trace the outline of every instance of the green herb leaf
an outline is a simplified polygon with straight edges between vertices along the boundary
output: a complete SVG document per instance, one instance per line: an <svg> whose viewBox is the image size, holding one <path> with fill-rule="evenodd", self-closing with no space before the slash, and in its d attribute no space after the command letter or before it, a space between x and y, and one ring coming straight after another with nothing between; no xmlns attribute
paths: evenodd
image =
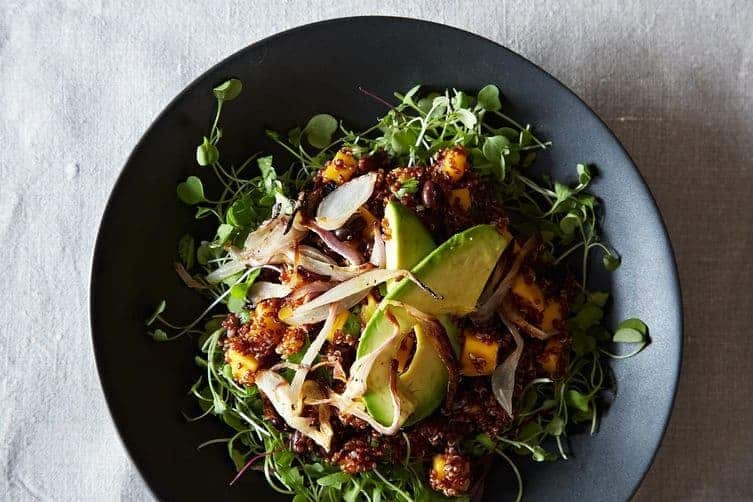
<svg viewBox="0 0 753 502"><path fill-rule="evenodd" d="M183 202L190 205L193 205L206 200L204 194L203 184L199 178L195 176L189 176L186 180L178 185L176 190L178 198Z"/></svg>
<svg viewBox="0 0 753 502"><path fill-rule="evenodd" d="M563 419L558 416L554 416L550 422L546 425L545 430L548 434L555 436L559 436L563 433L565 424Z"/></svg>
<svg viewBox="0 0 753 502"><path fill-rule="evenodd" d="M562 218L559 223L560 228L564 234L568 235L572 235L575 231L581 224L581 215L575 211L571 211Z"/></svg>
<svg viewBox="0 0 753 502"><path fill-rule="evenodd" d="M153 312L146 321L146 326L149 326L154 323L158 316L163 313L166 308L166 300L163 299L156 307Z"/></svg>
<svg viewBox="0 0 753 502"><path fill-rule="evenodd" d="M233 225L229 224L222 224L218 226L217 232L217 243L222 246L229 238L234 230Z"/></svg>
<svg viewBox="0 0 753 502"><path fill-rule="evenodd" d="M220 101L230 101L236 98L242 92L242 82L237 79L233 78L226 81L213 89L213 92L216 98Z"/></svg>
<svg viewBox="0 0 753 502"><path fill-rule="evenodd" d="M178 254L180 259L186 270L190 270L194 266L195 249L195 245L193 237L187 233L178 241Z"/></svg>
<svg viewBox="0 0 753 502"><path fill-rule="evenodd" d="M196 249L196 261L201 265L207 265L212 258L213 260L213 251L209 244L209 243L204 242Z"/></svg>
<svg viewBox="0 0 753 502"><path fill-rule="evenodd" d="M610 253L608 253L603 255L602 262L604 267L609 271L614 271L620 267L621 261L619 257Z"/></svg>
<svg viewBox="0 0 753 502"><path fill-rule="evenodd" d="M589 398L583 394L576 390L571 389L567 391L566 398L567 403L572 407L581 411L586 412L589 410Z"/></svg>
<svg viewBox="0 0 753 502"><path fill-rule="evenodd" d="M282 184L278 181L276 172L273 166L273 158L272 155L260 158L256 160L262 176L263 186L265 194L273 196L276 193L282 191Z"/></svg>
<svg viewBox="0 0 753 502"><path fill-rule="evenodd" d="M219 160L219 152L216 146L210 142L208 138L204 137L202 143L196 148L196 157L197 163L201 166L211 165Z"/></svg>
<svg viewBox="0 0 753 502"><path fill-rule="evenodd" d="M595 291L593 292L589 292L587 297L588 303L596 305L603 308L608 300L610 296L608 292L601 292Z"/></svg>
<svg viewBox="0 0 753 502"><path fill-rule="evenodd" d="M488 84L479 91L477 99L479 105L484 109L488 111L499 111L501 108L501 103L499 97L499 89L494 85Z"/></svg>
<svg viewBox="0 0 753 502"><path fill-rule="evenodd" d="M319 114L312 117L308 122L302 132L306 137L309 143L316 148L322 149L328 146L332 141L332 137L338 127L338 121L330 115L326 114Z"/></svg>
<svg viewBox="0 0 753 502"><path fill-rule="evenodd" d="M498 180L501 181L506 177L506 163L504 157L505 151L509 151L511 144L510 140L504 136L500 135L489 137L484 141L482 149L483 156L496 168L495 174Z"/></svg>
<svg viewBox="0 0 753 502"><path fill-rule="evenodd" d="M585 187L590 183L591 179L591 173L588 166L585 164L576 164L576 170L578 174L579 180L579 184Z"/></svg>
<svg viewBox="0 0 753 502"><path fill-rule="evenodd" d="M155 341L160 342L165 342L169 340L167 334L164 330L160 329L155 329L154 331L149 333L149 334Z"/></svg>
<svg viewBox="0 0 753 502"><path fill-rule="evenodd" d="M231 287L227 302L228 310L234 313L238 314L244 310L247 302L247 294L250 287L255 281L261 271L260 269L256 269L248 275L247 279L242 283L236 284Z"/></svg>
<svg viewBox="0 0 753 502"><path fill-rule="evenodd" d="M644 322L639 319L635 318L630 318L623 321L618 325L618 329L629 328L638 331L642 335L647 335L648 331L648 327Z"/></svg>
<svg viewBox="0 0 753 502"><path fill-rule="evenodd" d="M349 482L352 476L344 472L340 471L322 477L316 480L318 485L327 487L330 486L338 488L341 488L343 484Z"/></svg>
<svg viewBox="0 0 753 502"><path fill-rule="evenodd" d="M254 204L250 194L243 194L236 199L227 211L226 218L227 223L235 227L249 227L256 221L257 215L254 210Z"/></svg>
<svg viewBox="0 0 753 502"><path fill-rule="evenodd" d="M473 129L477 122L477 118L475 114L465 108L461 108L454 112L460 122L468 129Z"/></svg>
<svg viewBox="0 0 753 502"><path fill-rule="evenodd" d="M401 198L407 194L411 194L417 192L419 185L418 180L414 178L410 178L402 183L399 189L393 193L399 198Z"/></svg>
<svg viewBox="0 0 753 502"><path fill-rule="evenodd" d="M643 334L636 330L631 328L619 328L615 333L612 339L614 343L641 343L645 341L645 338Z"/></svg>
<svg viewBox="0 0 753 502"><path fill-rule="evenodd" d="M600 322L603 317L603 310L598 306L591 304L585 304L577 313L573 320L577 326L584 330L596 325Z"/></svg>

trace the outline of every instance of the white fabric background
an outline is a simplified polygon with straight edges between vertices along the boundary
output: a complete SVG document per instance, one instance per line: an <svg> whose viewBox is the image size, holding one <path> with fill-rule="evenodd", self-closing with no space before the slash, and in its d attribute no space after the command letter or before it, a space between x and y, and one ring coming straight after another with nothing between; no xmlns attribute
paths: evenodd
<svg viewBox="0 0 753 502"><path fill-rule="evenodd" d="M547 69L582 96L612 126L643 171L662 208L678 254L686 306L686 343L683 379L673 420L659 457L638 495L641 500L753 499L752 356L747 316L752 311L753 154L753 4L744 1L604 2L501 1L461 2L381 0L340 3L329 1L223 2L108 0L2 0L0 7L0 261L3 273L0 307L0 500L150 500L151 496L126 456L103 402L91 349L87 310L89 263L98 222L111 187L130 150L155 116L185 85L217 61L260 38L299 24L332 17L375 13L425 18L468 29L507 45Z"/></svg>

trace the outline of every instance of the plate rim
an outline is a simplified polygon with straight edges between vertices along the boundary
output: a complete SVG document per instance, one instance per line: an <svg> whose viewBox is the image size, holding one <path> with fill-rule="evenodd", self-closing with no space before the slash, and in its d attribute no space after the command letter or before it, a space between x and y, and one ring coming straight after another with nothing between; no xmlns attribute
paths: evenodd
<svg viewBox="0 0 753 502"><path fill-rule="evenodd" d="M455 31L467 37L475 38L489 44L537 70L542 76L551 80L557 86L576 99L584 108L612 137L620 150L637 174L649 197L660 224L661 235L666 243L665 251L668 255L671 267L671 286L677 299L674 309L678 315L676 356L673 361L674 370L671 385L671 397L664 406L661 433L652 453L630 493L630 499L635 496L653 465L664 442L674 409L681 377L684 346L684 314L682 290L676 255L663 214L649 185L640 169L615 133L597 113L573 90L540 66L522 55L496 41L470 31L452 25L419 18L400 16L370 15L360 15L331 18L292 27L265 37L247 45L225 57L195 77L174 97L164 107L152 120L133 147L112 184L99 220L95 242L90 254L89 269L88 305L90 341L95 360L100 387L107 406L107 411L116 430L118 439L126 452L129 461L134 466L152 495L159 500L152 477L134 458L132 448L124 438L122 419L114 414L111 396L113 387L107 383L95 329L95 304L94 293L99 283L94 271L102 259L102 249L105 245L102 228L106 221L111 219L115 196L135 155L143 146L157 125L174 110L178 103L198 82L222 67L242 58L250 51L311 28L360 20L382 21L408 23Z"/></svg>

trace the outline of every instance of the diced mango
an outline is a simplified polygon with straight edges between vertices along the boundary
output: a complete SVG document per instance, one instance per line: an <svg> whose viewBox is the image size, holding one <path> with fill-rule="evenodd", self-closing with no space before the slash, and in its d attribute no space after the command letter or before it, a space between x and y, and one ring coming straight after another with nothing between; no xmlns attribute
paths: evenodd
<svg viewBox="0 0 753 502"><path fill-rule="evenodd" d="M225 352L225 360L231 367L233 379L240 383L253 384L253 373L258 369L258 361L250 354L245 354L235 349L231 348Z"/></svg>
<svg viewBox="0 0 753 502"><path fill-rule="evenodd" d="M367 304L362 305L360 314L362 323L366 325L373 315L376 310L378 304L376 300L370 292L367 297Z"/></svg>
<svg viewBox="0 0 753 502"><path fill-rule="evenodd" d="M332 330L328 333L327 337L330 342L333 342L335 332L342 329L346 322L350 314L348 310L341 312L336 316Z"/></svg>
<svg viewBox="0 0 753 502"><path fill-rule="evenodd" d="M398 373L402 373L406 368L412 353L415 342L415 337L408 335L403 338L395 357L397 361L398 365L397 369Z"/></svg>
<svg viewBox="0 0 753 502"><path fill-rule="evenodd" d="M492 374L497 365L497 359L499 347L499 342L486 342L478 338L469 330L465 330L464 340L461 355L461 374L468 376L478 376Z"/></svg>
<svg viewBox="0 0 753 502"><path fill-rule="evenodd" d="M513 281L512 292L528 305L540 312L544 311L545 306L543 293L537 284L527 282L523 274L518 274Z"/></svg>
<svg viewBox="0 0 753 502"><path fill-rule="evenodd" d="M559 324L562 320L564 316L563 313L563 309L561 303L556 301L547 301L542 317L541 327L545 332L550 333L556 329L555 323Z"/></svg>
<svg viewBox="0 0 753 502"><path fill-rule="evenodd" d="M440 171L449 177L453 181L457 181L461 179L469 167L467 152L461 147L457 147L450 150L446 150L441 160Z"/></svg>
<svg viewBox="0 0 753 502"><path fill-rule="evenodd" d="M335 155L332 160L327 163L322 173L323 180L330 181L340 184L349 181L355 174L358 162L354 155L347 149L340 149Z"/></svg>
<svg viewBox="0 0 753 502"><path fill-rule="evenodd" d="M470 208L471 204L470 190L467 188L460 188L451 190L450 195L450 201L451 205L459 207L466 211Z"/></svg>
<svg viewBox="0 0 753 502"><path fill-rule="evenodd" d="M559 356L553 353L546 353L543 357L542 363L542 367L547 373L552 374L556 373L557 371Z"/></svg>
<svg viewBox="0 0 753 502"><path fill-rule="evenodd" d="M436 479L441 480L444 478L445 474L446 459L445 455L441 454L437 454L433 457L432 464L432 470Z"/></svg>
<svg viewBox="0 0 753 502"><path fill-rule="evenodd" d="M562 356L565 346L561 339L555 337L548 340L543 353L539 358L542 368L551 375L559 374L560 359Z"/></svg>

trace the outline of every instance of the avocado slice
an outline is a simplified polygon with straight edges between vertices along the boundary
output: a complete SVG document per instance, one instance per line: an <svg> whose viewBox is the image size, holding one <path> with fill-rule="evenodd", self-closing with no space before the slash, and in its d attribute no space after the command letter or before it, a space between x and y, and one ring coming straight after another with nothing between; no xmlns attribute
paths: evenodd
<svg viewBox="0 0 753 502"><path fill-rule="evenodd" d="M386 268L391 270L402 269L411 269L437 247L431 235L417 216L412 211L396 201L390 201L385 207L384 215L389 233L389 238L385 240ZM397 281L388 284L388 291L392 290L397 283Z"/></svg>
<svg viewBox="0 0 753 502"><path fill-rule="evenodd" d="M414 330L416 338L416 346L410 366L399 377L399 386L409 391L411 396L417 396L411 421L417 421L429 414L441 404L448 378L446 369L423 330L417 325ZM385 241L386 269L411 269L436 248L433 237L413 211L396 201L390 201L385 208L385 217L391 237ZM448 314L441 314L438 319L445 329L457 356L460 350L456 327ZM390 281L387 285L388 292L394 290L399 281Z"/></svg>
<svg viewBox="0 0 753 502"><path fill-rule="evenodd" d="M435 292L441 295L442 299L434 298L406 278L396 284L380 304L362 333L357 352L357 358L364 357L382 344L393 332L393 325L385 313L387 309L399 321L401 333L406 334L413 330L417 323L405 310L388 304L389 300L404 302L428 314L439 317L441 322L443 315L463 316L472 312L490 274L508 243L508 238L501 235L493 225L478 225L453 236L419 262L412 270L413 274ZM447 384L447 371L420 327L416 332L416 351L409 367L399 378L398 385L401 395L412 403L413 412L409 419L412 423L431 413L442 402ZM367 378L367 391L364 398L369 413L382 424L389 425L392 421L394 409L389 389L390 362L395 356L400 340L398 340L377 359ZM451 341L455 334L452 327L449 331Z"/></svg>

